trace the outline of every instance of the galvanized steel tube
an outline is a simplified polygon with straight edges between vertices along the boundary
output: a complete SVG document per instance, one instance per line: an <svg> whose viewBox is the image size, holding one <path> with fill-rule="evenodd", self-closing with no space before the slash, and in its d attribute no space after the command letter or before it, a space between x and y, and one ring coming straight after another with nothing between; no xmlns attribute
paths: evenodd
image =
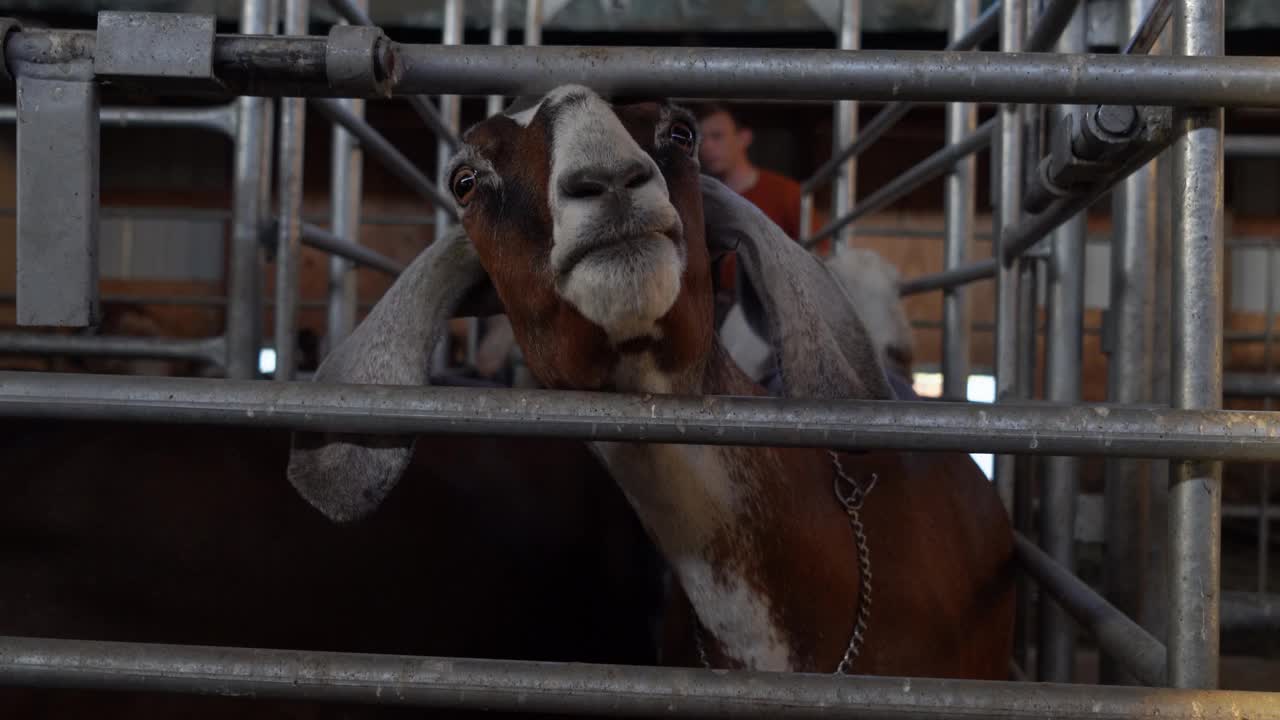
<svg viewBox="0 0 1280 720"><path fill-rule="evenodd" d="M404 270L404 265L376 251L344 239L323 228L303 222L301 239L303 244L325 251L336 258L340 258L346 263L352 263L381 271L394 277ZM354 315L355 295L350 298Z"/></svg>
<svg viewBox="0 0 1280 720"><path fill-rule="evenodd" d="M507 0L491 0L490 46L505 46L507 42ZM505 105L504 95L490 95L487 100L486 111L486 116L492 116L500 113Z"/></svg>
<svg viewBox="0 0 1280 720"><path fill-rule="evenodd" d="M0 331L0 354L81 356L183 360L195 360L217 367L222 367L225 360L225 345L222 337L199 339L141 337L106 335L70 335Z"/></svg>
<svg viewBox="0 0 1280 720"><path fill-rule="evenodd" d="M998 165L992 168L993 176L998 178L998 189L993 216L995 240L992 247L998 260L1003 256L1007 230L1021 219L1021 195L1023 184L1023 131L1020 107L1010 104L1000 106L998 114ZM996 320L995 345L996 401L1004 401L1016 396L1018 361L1017 334L1017 308L1019 270L1002 262L997 267L996 286ZM1000 50L1006 53L1018 53L1021 49L1026 20L1026 0L1004 0L1001 13ZM995 482L1006 508L1012 513L1014 501L1014 459L1010 456L1000 456L995 459Z"/></svg>
<svg viewBox="0 0 1280 720"><path fill-rule="evenodd" d="M1150 402L1151 365L1153 348L1154 276L1156 232L1156 162L1151 163L1136 171L1118 186L1112 198L1113 236L1111 245L1110 320L1108 375L1108 401L1117 404L1140 404ZM1150 464L1142 460L1116 459L1107 461L1104 471L1104 532L1103 595L1129 617L1140 618L1148 570L1147 537L1150 524L1149 504ZM1132 34L1148 15L1153 0L1126 0L1127 33ZM1100 676L1105 683L1129 682L1128 674L1117 660L1105 653L1100 659Z"/></svg>
<svg viewBox="0 0 1280 720"><path fill-rule="evenodd" d="M972 248L975 222L976 158L966 157L956 162L946 177L944 193L945 235L943 253L944 272L956 273L965 263ZM966 400L971 348L970 316L965 289L959 286L945 287L943 297L941 366L943 378L942 397L952 400ZM959 143L976 129L977 107L972 104L949 102L946 113L946 140L949 146ZM952 0L950 22L951 45L955 45L968 31L977 16L979 0Z"/></svg>
<svg viewBox="0 0 1280 720"><path fill-rule="evenodd" d="M302 98L285 97L280 99L280 144L278 150L278 213L279 219L275 260L276 274L274 321L274 341L276 360L275 380L291 380L296 369L297 309L301 247L301 220L305 147L305 123L306 101ZM310 0L285 0L284 31L285 35L306 35L308 25Z"/></svg>
<svg viewBox="0 0 1280 720"><path fill-rule="evenodd" d="M234 139L237 135L238 113L239 106L236 102L206 107L135 107L124 106L104 107L99 109L99 122L102 127L135 128L194 128L214 131ZM15 105L0 106L0 123L14 123L18 119Z"/></svg>
<svg viewBox="0 0 1280 720"><path fill-rule="evenodd" d="M546 663L324 652L104 642L0 636L0 685L187 693L264 698L291 698L381 705L623 717L799 718L860 718L864 720L904 720L944 716L995 718L1001 720L1133 720L1137 718L1220 720L1275 717L1275 695L1255 692L1215 692L1123 687L1098 687L1082 693L1080 686L915 678L799 674L580 664Z"/></svg>
<svg viewBox="0 0 1280 720"><path fill-rule="evenodd" d="M464 17L461 0L444 0L444 11L442 44L446 46L463 44ZM440 113L447 127L456 135L460 124L461 98L457 95L440 95ZM452 200L436 204L434 233L436 241L440 241L447 233L456 217L453 208ZM453 153L453 147L444 139L437 141L436 158L436 167L437 187L446 188L449 180L442 176L446 165Z"/></svg>
<svg viewBox="0 0 1280 720"><path fill-rule="evenodd" d="M261 332L262 314L260 224L264 209L262 205L263 185L269 185L269 153L264 151L271 137L269 101L258 97L242 97L235 101L237 119L233 167L233 209L228 271L228 303L226 317L226 366L228 377L235 379L250 379L256 375ZM264 34L270 31L271 0L243 0L239 30L246 34Z"/></svg>
<svg viewBox="0 0 1280 720"><path fill-rule="evenodd" d="M1175 408L1220 408L1222 401L1222 360L1223 152L1222 145L1223 111L1219 109L1182 109L1175 111L1175 128L1180 134L1172 152L1175 197L1173 246L1172 403ZM1215 688L1218 682L1219 629L1221 464L1216 462L1180 462L1171 464L1169 510L1171 608L1169 624L1170 684L1185 688ZM1221 55L1224 50L1224 0L1178 0L1173 27L1174 55L1202 56Z"/></svg>
<svg viewBox="0 0 1280 720"><path fill-rule="evenodd" d="M543 7L542 0L525 0L526 11L524 27L524 46L540 46L542 42Z"/></svg>
<svg viewBox="0 0 1280 720"><path fill-rule="evenodd" d="M360 232L360 213L362 194L363 154L359 143L344 127L335 123L331 130L330 225L333 234L358 247ZM354 330L357 311L357 279L354 262L336 253L329 258L328 279L327 329L324 346L331 351ZM347 99L335 101L357 118L364 119L364 101L359 99ZM361 15L367 10L367 0L346 0Z"/></svg>
<svg viewBox="0 0 1280 720"><path fill-rule="evenodd" d="M857 203L857 160L850 154L841 164L832 189L831 215L836 218L844 218ZM858 133L858 105L855 101L842 100L837 102L833 110L833 155L840 154L843 149L850 145ZM838 41L838 47L844 51L858 50L861 45L862 0L842 0ZM831 245L833 254L839 253L842 247L848 244L851 233L848 227L850 223L846 222L834 227L835 237ZM812 242L817 243L821 238L815 237Z"/></svg>
<svg viewBox="0 0 1280 720"><path fill-rule="evenodd" d="M1047 267L1047 313L1045 394L1050 402L1073 403L1081 401L1081 369L1083 354L1084 281L1087 216L1082 210L1056 230L1052 240ZM1070 573L1075 571L1075 527L1080 465L1078 458L1057 456L1045 459L1040 506L1040 545L1049 557ZM1042 595L1039 609L1038 680L1046 682L1071 682L1075 663L1075 629L1063 606L1052 598ZM1060 35L1057 52L1077 54L1086 52L1088 27L1084 3L1073 2L1054 2L1041 18L1041 24L1056 23ZM1051 108L1054 130L1073 120L1078 125L1083 118L1082 106L1056 105ZM1056 11L1065 13L1065 19L1051 14Z"/></svg>

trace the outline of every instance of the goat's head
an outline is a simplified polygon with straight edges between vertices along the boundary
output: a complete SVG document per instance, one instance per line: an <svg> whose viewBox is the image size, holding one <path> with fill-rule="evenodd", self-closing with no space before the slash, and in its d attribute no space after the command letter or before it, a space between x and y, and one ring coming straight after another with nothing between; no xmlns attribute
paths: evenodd
<svg viewBox="0 0 1280 720"><path fill-rule="evenodd" d="M431 352L449 316L506 312L527 364L546 386L586 389L626 389L615 378L616 365L629 353L648 353L665 377L695 377L715 347L709 253L736 247L767 337L774 345L787 395L806 397L890 397L890 391L874 349L843 288L822 263L797 244L747 200L714 179L698 175L696 125L686 112L661 101L610 104L586 88L565 86L469 129L448 177L465 228L432 245L409 266L355 331L325 358L314 379L329 382L426 385ZM303 433L295 434L288 478L305 498L331 518L350 521L372 510L395 484L411 458L412 439Z"/></svg>
<svg viewBox="0 0 1280 720"><path fill-rule="evenodd" d="M696 122L686 111L661 102L610 104L585 87L569 85L471 127L446 176L464 227L509 314L526 362L545 386L596 389L610 386L617 359L627 353L652 353L664 374L693 370L710 350L713 339L709 264L704 232L697 154Z"/></svg>

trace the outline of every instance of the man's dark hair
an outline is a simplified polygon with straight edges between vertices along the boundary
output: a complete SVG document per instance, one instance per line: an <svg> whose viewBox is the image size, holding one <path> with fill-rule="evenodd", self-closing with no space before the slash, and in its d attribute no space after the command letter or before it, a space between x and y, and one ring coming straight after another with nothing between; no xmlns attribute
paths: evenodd
<svg viewBox="0 0 1280 720"><path fill-rule="evenodd" d="M730 104L722 102L706 102L698 105L695 110L695 115L698 120L701 121L713 115L721 113L728 115L737 128L742 128L746 126L737 110Z"/></svg>

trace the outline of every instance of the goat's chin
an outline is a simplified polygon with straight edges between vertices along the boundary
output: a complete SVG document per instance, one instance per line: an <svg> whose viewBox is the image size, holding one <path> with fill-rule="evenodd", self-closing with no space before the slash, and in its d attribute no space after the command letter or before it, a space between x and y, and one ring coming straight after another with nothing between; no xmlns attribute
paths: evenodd
<svg viewBox="0 0 1280 720"><path fill-rule="evenodd" d="M614 344L639 338L658 337L658 322L674 305L680 290L684 261L675 243L664 235L604 247L581 258L557 285L559 294L587 319L602 328Z"/></svg>

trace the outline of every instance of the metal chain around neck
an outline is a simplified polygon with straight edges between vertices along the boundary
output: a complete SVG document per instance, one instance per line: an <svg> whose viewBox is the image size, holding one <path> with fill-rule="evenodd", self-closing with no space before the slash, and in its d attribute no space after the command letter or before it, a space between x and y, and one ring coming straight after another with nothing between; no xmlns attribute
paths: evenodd
<svg viewBox="0 0 1280 720"><path fill-rule="evenodd" d="M849 476L843 467L837 452L828 450L836 473L833 483L833 491L849 517L858 553L859 591L857 618L850 641L841 660L833 674L839 675L846 674L862 650L871 615L872 586L871 557L864 526L860 517L860 511L867 495L873 490L879 477L872 472L869 484L864 488ZM695 617L694 637L699 658L703 666L708 669L712 669L702 637L701 624Z"/></svg>

